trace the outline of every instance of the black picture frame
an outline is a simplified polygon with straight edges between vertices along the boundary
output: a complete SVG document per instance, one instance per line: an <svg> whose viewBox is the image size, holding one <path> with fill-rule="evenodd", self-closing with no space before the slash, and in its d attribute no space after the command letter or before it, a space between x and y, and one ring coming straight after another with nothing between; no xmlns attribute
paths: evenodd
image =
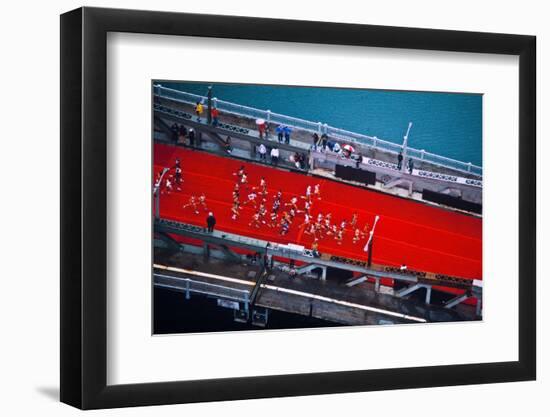
<svg viewBox="0 0 550 417"><path fill-rule="evenodd" d="M61 15L61 359L61 401L79 408L86 409L290 396L534 380L536 376L536 143L536 38L531 36L288 20L95 8L81 8ZM107 221L106 60L107 32L122 32L278 41L515 55L519 56L519 314L519 361L508 362L266 376L107 386L107 312L106 257Z"/></svg>

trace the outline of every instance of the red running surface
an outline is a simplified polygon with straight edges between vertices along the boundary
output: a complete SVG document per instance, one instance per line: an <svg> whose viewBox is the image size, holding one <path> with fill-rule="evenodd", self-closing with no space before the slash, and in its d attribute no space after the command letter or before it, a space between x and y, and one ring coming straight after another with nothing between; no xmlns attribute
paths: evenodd
<svg viewBox="0 0 550 417"><path fill-rule="evenodd" d="M257 228L248 225L255 211L252 206L242 207L240 216L236 221L231 219L232 191L237 178L234 174L243 164L247 173L250 187L258 186L262 177L266 178L269 194L266 208L271 211L274 194L281 189L283 193L283 205L292 198L303 196L308 185L320 184L321 200L313 199L312 214L315 219L319 212L324 214L332 213L332 221L339 225L342 220L350 221L354 212L358 213L358 226L362 229L367 222L371 228L376 215L381 216L375 231L373 254L373 263L397 266L404 264L413 269L462 277L482 279L482 220L476 217L385 194L336 181L245 162L228 157L221 157L197 150L192 150L161 144L154 144L154 176L165 167L173 168L176 157L180 157L184 180L180 191L161 192L160 213L162 218L204 226L207 214L201 207L198 216L191 208L183 209L190 196L205 193L208 209L213 212L217 221L216 229L280 243L296 243L310 248L314 239L299 227L303 222L303 214L297 215L287 235L281 236L278 230L264 226ZM353 231L348 229L340 246L333 237L326 237L319 242L319 251L345 257L367 260L367 253L363 251L366 238L356 244L352 243ZM241 189L240 200L245 201L248 193ZM299 209L303 208L304 200L299 198Z"/></svg>

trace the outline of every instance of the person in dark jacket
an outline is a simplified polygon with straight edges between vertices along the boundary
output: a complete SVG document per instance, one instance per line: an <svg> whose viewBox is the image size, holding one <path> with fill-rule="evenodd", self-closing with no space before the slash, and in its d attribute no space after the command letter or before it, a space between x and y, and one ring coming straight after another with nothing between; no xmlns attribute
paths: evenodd
<svg viewBox="0 0 550 417"><path fill-rule="evenodd" d="M192 147L196 146L195 145L195 132L193 128L189 129L188 137L189 139L189 145Z"/></svg>
<svg viewBox="0 0 550 417"><path fill-rule="evenodd" d="M398 159L397 169L400 170L401 170L402 166L403 158L403 156L401 152L398 155L397 159Z"/></svg>
<svg viewBox="0 0 550 417"><path fill-rule="evenodd" d="M408 168L409 174L412 174L414 167L414 162L412 158L409 158L408 161Z"/></svg>
<svg viewBox="0 0 550 417"><path fill-rule="evenodd" d="M212 233L214 229L215 223L216 225L216 220L212 212L209 212L207 218L206 217L207 229L208 233Z"/></svg>
<svg viewBox="0 0 550 417"><path fill-rule="evenodd" d="M173 123L171 127L171 131L172 135L171 135L173 143L177 143L179 134L179 126L176 124L178 123Z"/></svg>

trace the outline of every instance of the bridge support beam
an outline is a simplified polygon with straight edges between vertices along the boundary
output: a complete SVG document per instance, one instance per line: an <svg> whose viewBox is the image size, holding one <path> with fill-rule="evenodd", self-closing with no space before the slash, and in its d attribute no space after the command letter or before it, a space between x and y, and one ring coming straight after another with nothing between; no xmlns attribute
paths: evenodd
<svg viewBox="0 0 550 417"><path fill-rule="evenodd" d="M431 295L432 289L431 285L421 284L415 284L408 287L398 291L395 294L395 296L402 298L422 288L426 288L426 293L425 302L426 304L430 304L431 300Z"/></svg>
<svg viewBox="0 0 550 417"><path fill-rule="evenodd" d="M448 301L444 306L445 308L450 309L464 301L468 298L469 298L469 295L468 294L464 294L459 296L458 296Z"/></svg>
<svg viewBox="0 0 550 417"><path fill-rule="evenodd" d="M319 279L324 280L326 280L327 271L327 267L322 265L313 264L309 264L298 268L296 268L297 274L301 274L313 271L314 269L318 269L318 268L322 270L321 278Z"/></svg>
<svg viewBox="0 0 550 417"><path fill-rule="evenodd" d="M476 307L476 316L481 317L482 307L482 302L481 298L477 298Z"/></svg>
<svg viewBox="0 0 550 417"><path fill-rule="evenodd" d="M348 287L351 287L359 284L366 281L367 280L367 276L366 275L362 275L362 276L355 278L354 278L350 280L344 284Z"/></svg>

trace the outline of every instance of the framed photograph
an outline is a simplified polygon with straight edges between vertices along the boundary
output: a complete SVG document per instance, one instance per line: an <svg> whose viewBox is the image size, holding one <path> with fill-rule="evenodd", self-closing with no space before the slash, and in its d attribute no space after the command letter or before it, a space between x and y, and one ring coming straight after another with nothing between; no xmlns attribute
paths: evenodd
<svg viewBox="0 0 550 417"><path fill-rule="evenodd" d="M82 8L61 15L61 401L85 409L534 380L536 376L535 257L535 37L530 36L112 9Z"/></svg>

